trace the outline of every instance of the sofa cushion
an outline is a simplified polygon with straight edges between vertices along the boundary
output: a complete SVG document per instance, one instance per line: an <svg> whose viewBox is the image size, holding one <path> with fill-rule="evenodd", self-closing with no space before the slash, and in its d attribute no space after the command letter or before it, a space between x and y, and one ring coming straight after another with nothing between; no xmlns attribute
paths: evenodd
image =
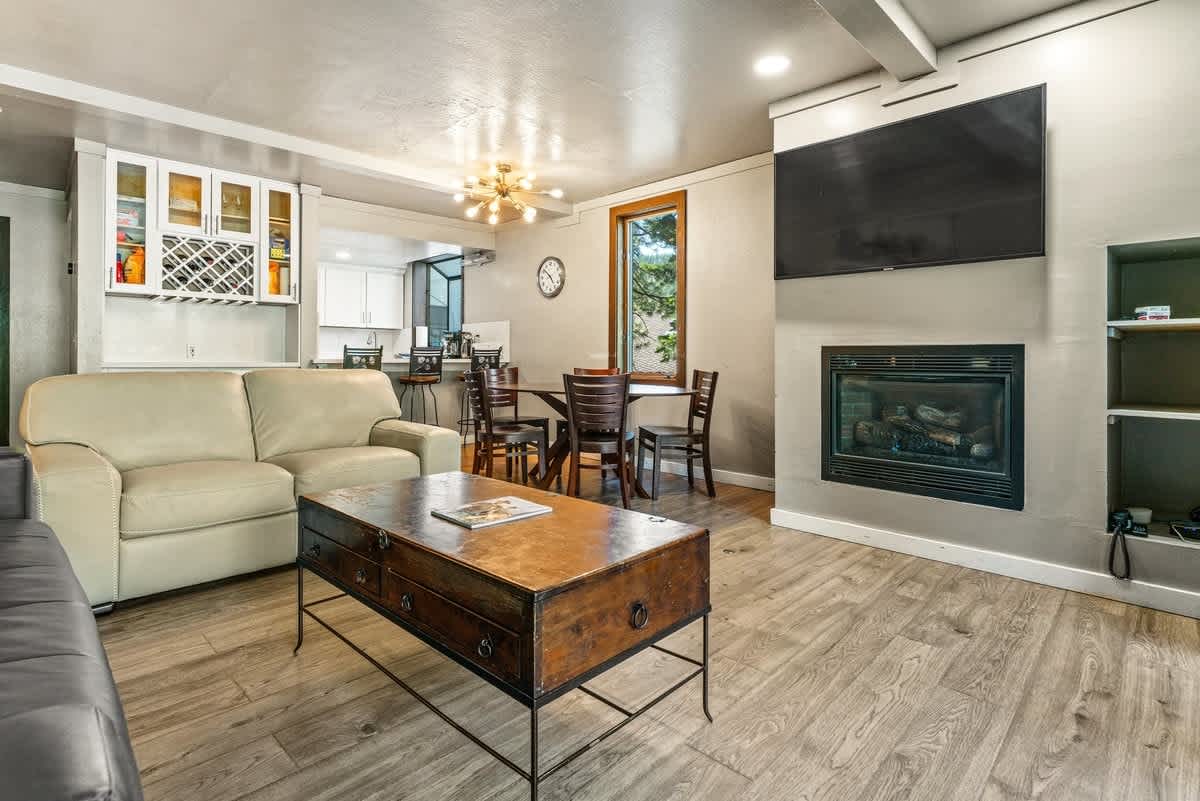
<svg viewBox="0 0 1200 801"><path fill-rule="evenodd" d="M187 530L288 512L295 508L293 478L286 470L268 463L248 461L196 461L136 469L123 473L120 518L120 534L123 539Z"/></svg>
<svg viewBox="0 0 1200 801"><path fill-rule="evenodd" d="M399 417L400 411L394 388L388 375L376 370L290 369L250 371L243 377L253 420L253 427L258 459L265 460L287 453L367 445L373 427L379 420Z"/></svg>
<svg viewBox="0 0 1200 801"><path fill-rule="evenodd" d="M354 486L379 483L416 477L420 475L420 462L417 456L409 451L379 446L360 446L313 450L273 457L268 461L285 469L295 477L295 491L298 495Z"/></svg>
<svg viewBox="0 0 1200 801"><path fill-rule="evenodd" d="M212 460L255 460L249 409L241 376L226 372L133 372L66 375L40 379L26 390L19 417L21 435L28 444L69 443L84 445L100 453L119 471L187 461Z"/></svg>

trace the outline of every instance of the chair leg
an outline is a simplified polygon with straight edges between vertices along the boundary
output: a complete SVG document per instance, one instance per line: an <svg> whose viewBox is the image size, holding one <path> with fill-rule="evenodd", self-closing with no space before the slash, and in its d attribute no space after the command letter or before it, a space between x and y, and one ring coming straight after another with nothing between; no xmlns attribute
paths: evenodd
<svg viewBox="0 0 1200 801"><path fill-rule="evenodd" d="M568 476L567 494L574 497L578 497L580 493L580 467L579 462L581 454L576 451L572 451L570 455L569 478Z"/></svg>
<svg viewBox="0 0 1200 801"><path fill-rule="evenodd" d="M536 444L537 463L539 470L544 469L546 465L546 444L548 440L544 438ZM558 490L561 494L561 474L558 480Z"/></svg>
<svg viewBox="0 0 1200 801"><path fill-rule="evenodd" d="M706 442L703 447L703 470L705 478L706 486L709 497L715 498L716 494L710 457L708 444Z"/></svg>
<svg viewBox="0 0 1200 801"><path fill-rule="evenodd" d="M520 449L521 484L528 485L528 446L523 444Z"/></svg>
<svg viewBox="0 0 1200 801"><path fill-rule="evenodd" d="M617 475L619 482L622 501L623 508L630 509L630 490L629 473L626 463L626 451L623 444L618 447L617 460Z"/></svg>
<svg viewBox="0 0 1200 801"><path fill-rule="evenodd" d="M402 416L403 415L405 398L406 398L408 391L409 385L405 384L400 391L398 400ZM408 419L412 420L411 419L411 413Z"/></svg>
<svg viewBox="0 0 1200 801"><path fill-rule="evenodd" d="M486 451L484 455L485 463L485 476L489 478L493 478L494 464L494 457L491 440L489 439L486 447Z"/></svg>
<svg viewBox="0 0 1200 801"><path fill-rule="evenodd" d="M659 490L661 471L661 454L662 450L660 442L656 442L653 451L652 474L651 478L652 482L651 496L653 500L659 499Z"/></svg>
<svg viewBox="0 0 1200 801"><path fill-rule="evenodd" d="M684 451L687 471L687 478L690 489L695 489L694 478L694 460L689 457L692 455L690 445L688 445Z"/></svg>
<svg viewBox="0 0 1200 801"><path fill-rule="evenodd" d="M505 461L506 479L511 482L513 478L513 454L514 456L513 446L509 445L505 445Z"/></svg>
<svg viewBox="0 0 1200 801"><path fill-rule="evenodd" d="M479 474L482 462L481 455L482 444L477 439L473 446L473 451L471 472L477 475Z"/></svg>
<svg viewBox="0 0 1200 801"><path fill-rule="evenodd" d="M460 403L460 416L458 426L459 436L463 439L465 444L466 431L470 429L470 423L467 417L467 394L464 389Z"/></svg>
<svg viewBox="0 0 1200 801"><path fill-rule="evenodd" d="M424 387L418 386L415 394L419 394L421 402L422 411L421 420L422 425L426 422L426 409Z"/></svg>
<svg viewBox="0 0 1200 801"><path fill-rule="evenodd" d="M438 412L438 408L435 389L435 385L429 385L428 388L432 399L435 416L435 425L440 427L440 421Z"/></svg>
<svg viewBox="0 0 1200 801"><path fill-rule="evenodd" d="M643 469L645 448L645 441L640 435L637 442L636 455L636 459L634 467L634 475L636 478L636 482L640 484Z"/></svg>

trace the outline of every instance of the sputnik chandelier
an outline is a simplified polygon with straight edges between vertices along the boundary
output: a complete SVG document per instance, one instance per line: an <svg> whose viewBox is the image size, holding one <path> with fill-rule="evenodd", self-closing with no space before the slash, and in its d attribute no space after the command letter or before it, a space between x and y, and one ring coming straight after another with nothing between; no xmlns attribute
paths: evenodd
<svg viewBox="0 0 1200 801"><path fill-rule="evenodd" d="M561 189L539 190L534 189L535 174L531 173L521 176L514 176L512 165L507 163L499 163L492 166L485 177L469 176L465 179L462 189L454 195L455 201L461 203L468 201L474 203L465 209L466 218L475 219L485 207L488 211L487 222L493 225L499 224L501 207L506 203L519 212L527 223L533 223L537 215L537 208L522 200L522 196L543 195L559 199L564 195Z"/></svg>

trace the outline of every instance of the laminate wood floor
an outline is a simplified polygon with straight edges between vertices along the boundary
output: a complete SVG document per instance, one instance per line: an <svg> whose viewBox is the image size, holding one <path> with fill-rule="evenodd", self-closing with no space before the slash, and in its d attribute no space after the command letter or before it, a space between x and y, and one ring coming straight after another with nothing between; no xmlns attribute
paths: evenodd
<svg viewBox="0 0 1200 801"><path fill-rule="evenodd" d="M813 801L1070 799L1074 801L1162 801L1200 798L1200 625L1199 621L768 525L772 494L720 484L716 501L688 491L683 480L665 475L663 497L637 506L712 529L713 724L704 721L696 682L546 781L542 799ZM288 570L118 609L99 623L124 702L148 800L516 801L527 797L527 785L420 705L317 624L307 622L305 646L295 658L295 572ZM342 599L323 607L324 613L360 644L511 759L527 764L528 711L353 601ZM617 719L611 709L579 692L547 706L541 724L542 765L583 744ZM650 699L682 672L680 664L654 652L638 656L589 685L627 705ZM602 489L594 471L585 471L584 497L619 503L615 480ZM670 638L674 649L699 653L699 625ZM312 576L309 598L329 588Z"/></svg>

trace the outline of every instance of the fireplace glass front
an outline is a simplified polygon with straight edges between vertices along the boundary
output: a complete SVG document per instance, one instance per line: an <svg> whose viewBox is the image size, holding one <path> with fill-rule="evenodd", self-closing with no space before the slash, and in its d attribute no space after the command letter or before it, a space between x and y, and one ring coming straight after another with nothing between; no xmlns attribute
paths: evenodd
<svg viewBox="0 0 1200 801"><path fill-rule="evenodd" d="M980 346L976 347L872 348L824 348L826 447L823 474L826 479L1010 508L1023 506L1021 391L1023 346Z"/></svg>

